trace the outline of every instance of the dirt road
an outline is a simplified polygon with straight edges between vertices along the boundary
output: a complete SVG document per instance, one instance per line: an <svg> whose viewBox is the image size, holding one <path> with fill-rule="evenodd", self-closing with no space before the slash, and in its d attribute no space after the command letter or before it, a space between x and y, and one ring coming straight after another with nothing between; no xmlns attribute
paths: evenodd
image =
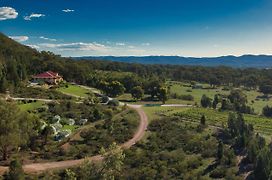
<svg viewBox="0 0 272 180"><path fill-rule="evenodd" d="M45 171L52 170L63 169L79 165L86 159L80 159L78 160L71 160L54 162L42 163L36 163L23 165L23 168L26 173L31 173L31 174L44 172ZM145 113L139 105L127 105L131 108L135 109L138 113L140 117L140 123L138 128L132 139L121 145L125 149L129 148L139 141L140 141L143 136L148 125L148 119ZM92 157L86 158L88 159L95 162L96 161L100 161L103 159L102 156L97 155ZM2 166L0 166L0 175L3 175L8 169L8 167Z"/></svg>

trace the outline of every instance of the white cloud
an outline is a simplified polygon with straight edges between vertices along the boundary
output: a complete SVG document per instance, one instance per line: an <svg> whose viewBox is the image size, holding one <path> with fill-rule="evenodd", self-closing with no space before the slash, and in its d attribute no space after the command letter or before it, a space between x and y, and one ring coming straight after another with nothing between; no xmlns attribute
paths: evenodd
<svg viewBox="0 0 272 180"><path fill-rule="evenodd" d="M27 44L25 45L28 46L34 49L38 49L41 48L37 45Z"/></svg>
<svg viewBox="0 0 272 180"><path fill-rule="evenodd" d="M13 19L17 18L18 14L18 13L14 8L8 7L0 7L0 21L9 19Z"/></svg>
<svg viewBox="0 0 272 180"><path fill-rule="evenodd" d="M142 43L142 46L150 46L150 43Z"/></svg>
<svg viewBox="0 0 272 180"><path fill-rule="evenodd" d="M54 41L58 41L56 39L48 38L49 37L40 36L39 38L45 40L52 41L56 42Z"/></svg>
<svg viewBox="0 0 272 180"><path fill-rule="evenodd" d="M125 46L127 44L123 43L116 43L117 46Z"/></svg>
<svg viewBox="0 0 272 180"><path fill-rule="evenodd" d="M133 49L136 47L131 45L129 46L128 47L128 48Z"/></svg>
<svg viewBox="0 0 272 180"><path fill-rule="evenodd" d="M33 17L34 18L38 18L46 16L43 14L32 13L31 15L27 16L24 17L24 20L31 21Z"/></svg>
<svg viewBox="0 0 272 180"><path fill-rule="evenodd" d="M16 41L21 42L27 41L29 38L28 36L9 36L10 38Z"/></svg>
<svg viewBox="0 0 272 180"><path fill-rule="evenodd" d="M66 13L74 12L76 10L68 9L63 9L65 10L61 10Z"/></svg>
<svg viewBox="0 0 272 180"><path fill-rule="evenodd" d="M109 48L102 44L96 43L95 42L91 43L75 42L77 43L68 43L58 44L48 43L44 43L38 44L42 47L47 48L51 48L60 51L99 51L104 52L102 51L107 51Z"/></svg>

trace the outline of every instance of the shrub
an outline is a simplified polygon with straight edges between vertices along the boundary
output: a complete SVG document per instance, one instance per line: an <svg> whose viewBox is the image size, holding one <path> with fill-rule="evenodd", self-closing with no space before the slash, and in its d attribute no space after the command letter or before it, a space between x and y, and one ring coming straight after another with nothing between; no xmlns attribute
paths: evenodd
<svg viewBox="0 0 272 180"><path fill-rule="evenodd" d="M119 104L120 104L118 100L114 99L112 101L111 99L108 103L108 105L113 106L119 106Z"/></svg>
<svg viewBox="0 0 272 180"><path fill-rule="evenodd" d="M266 105L263 109L263 115L267 117L272 117L272 107L271 107L267 105L267 107Z"/></svg>
<svg viewBox="0 0 272 180"><path fill-rule="evenodd" d="M226 174L226 169L222 168L223 167L219 167L217 168L210 173L210 177L213 178L217 179L224 178Z"/></svg>

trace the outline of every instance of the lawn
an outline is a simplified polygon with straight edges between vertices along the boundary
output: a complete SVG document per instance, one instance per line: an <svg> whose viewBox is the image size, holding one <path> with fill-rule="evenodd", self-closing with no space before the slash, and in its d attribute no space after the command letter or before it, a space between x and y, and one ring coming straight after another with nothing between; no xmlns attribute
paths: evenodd
<svg viewBox="0 0 272 180"><path fill-rule="evenodd" d="M76 125L64 125L62 129L65 130L71 130L71 132L73 132L80 127Z"/></svg>
<svg viewBox="0 0 272 180"><path fill-rule="evenodd" d="M92 93L92 92L82 87L76 86L78 85L73 85L69 84L68 87L63 87L56 89L59 91L65 94L70 95L77 97L81 97L84 98L88 97L89 94Z"/></svg>
<svg viewBox="0 0 272 180"><path fill-rule="evenodd" d="M24 111L30 111L38 108L44 105L44 102L38 101L35 102L27 103L26 104L22 103L19 104L19 108Z"/></svg>

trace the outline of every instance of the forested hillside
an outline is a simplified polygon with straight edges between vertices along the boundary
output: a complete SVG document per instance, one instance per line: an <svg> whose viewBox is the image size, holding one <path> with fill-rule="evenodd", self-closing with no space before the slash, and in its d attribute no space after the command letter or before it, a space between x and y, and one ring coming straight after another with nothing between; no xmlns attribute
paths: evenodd
<svg viewBox="0 0 272 180"><path fill-rule="evenodd" d="M183 65L194 65L211 67L222 66L227 66L235 68L248 68L252 67L257 68L272 68L272 56L266 55L244 55L242 56L232 56L210 57L205 57L197 58L193 57L171 56L98 56L74 57L74 59L83 60L105 60L119 62L133 63L148 64Z"/></svg>
<svg viewBox="0 0 272 180"><path fill-rule="evenodd" d="M190 66L162 65L148 65L124 63L94 60L94 61L83 60L77 61L67 58L63 58L50 52L38 52L38 51L22 45L10 39L4 35L0 33L0 53L1 71L0 76L1 82L1 86L12 86L15 87L28 78L33 74L49 70L55 71L63 75L66 80L94 86L99 86L100 78L105 76L100 72L113 71L120 72L119 77L117 79L123 83L128 82L125 77L136 78L136 81L142 84L153 79L157 79L164 80L169 79L179 81L194 81L208 83L212 85L230 85L238 86L242 85L251 88L264 84L268 85L272 85L272 70L269 69L265 70L256 69L252 68L248 69L235 69L228 67L212 67ZM122 74L121 72L129 72L133 75ZM1 87L2 91L6 87ZM100 71L99 75L96 73ZM112 78L114 81L116 78Z"/></svg>

